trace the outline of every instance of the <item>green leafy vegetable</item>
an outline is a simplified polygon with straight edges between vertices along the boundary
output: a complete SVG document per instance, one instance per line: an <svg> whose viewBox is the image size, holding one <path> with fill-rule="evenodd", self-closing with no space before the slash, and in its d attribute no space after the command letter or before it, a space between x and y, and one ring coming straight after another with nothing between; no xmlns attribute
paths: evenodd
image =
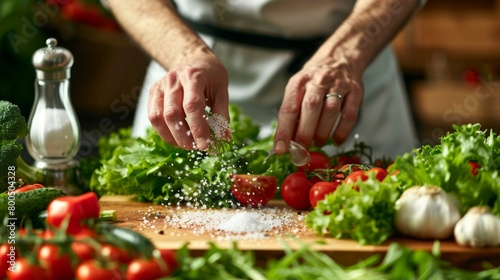
<svg viewBox="0 0 500 280"><path fill-rule="evenodd" d="M257 266L255 257L252 252L239 250L234 243L227 251L212 244L203 256L197 257L190 257L187 243L177 253L180 266L169 279L214 279L289 280L310 279L377 280L434 279L432 280L499 279L500 267L494 268L486 268L482 271L470 271L457 268L442 260L438 256L426 251L412 250L393 242L389 246L386 256L380 261L380 256L374 255L351 266L341 266L330 257L324 253L313 250L306 244L302 244L298 250L292 250L285 244L285 255L279 259L273 259L265 265Z"/></svg>
<svg viewBox="0 0 500 280"><path fill-rule="evenodd" d="M2 187L0 187L0 192L6 191L8 186L14 184L12 179L15 174L16 179L22 180L20 184L42 182L44 177L41 172L30 166L22 159L20 155L24 147L18 141L28 134L29 130L26 120L22 114L20 108L16 105L7 101L0 100L0 171L0 183ZM7 171L10 171L10 175L7 183ZM19 185L16 181L14 185Z"/></svg>
<svg viewBox="0 0 500 280"><path fill-rule="evenodd" d="M401 184L403 190L415 185L429 184L441 187L447 192L455 194L462 204L462 212L464 213L471 207L481 205L487 205L491 207L493 213L500 215L500 137L493 132L482 131L479 124L469 124L460 126L454 126L455 131L442 136L439 144L433 147L427 145L414 150L413 154L408 153L396 159L393 167L400 171L397 177ZM480 166L477 176L471 175L469 161L477 162Z"/></svg>
<svg viewBox="0 0 500 280"><path fill-rule="evenodd" d="M335 238L350 238L362 244L380 244L393 234L394 230L394 223L395 203L401 194L399 190L399 183L392 180L386 180L380 183L375 177L375 173L368 173L369 177L367 181L354 183L344 183L338 187L335 192L326 196L324 200L318 202L317 207L306 216L306 224L316 232L321 235L328 234Z"/></svg>
<svg viewBox="0 0 500 280"><path fill-rule="evenodd" d="M101 165L92 175L90 182L90 189L101 195L108 194L135 194L139 200L168 204L187 204L199 207L232 207L236 202L230 191L231 183L230 174L256 174L276 176L279 182L295 168L289 161L289 156L275 156L263 162L273 144L272 136L262 139L258 139L260 128L255 124L236 107L230 106L231 120L230 127L232 135L231 149L217 149L218 153L211 154L201 151L189 151L166 144L152 128L144 138L133 138L130 133L130 128L126 128L101 139L99 145Z"/></svg>

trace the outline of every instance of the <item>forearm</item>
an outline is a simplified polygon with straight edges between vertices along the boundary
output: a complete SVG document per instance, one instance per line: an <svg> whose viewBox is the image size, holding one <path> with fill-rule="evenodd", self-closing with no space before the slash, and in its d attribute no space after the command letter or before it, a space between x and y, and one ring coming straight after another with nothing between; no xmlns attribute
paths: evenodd
<svg viewBox="0 0 500 280"><path fill-rule="evenodd" d="M176 12L171 1L167 0L149 0L145 1L125 0L108 0L110 8L120 23L139 45L154 59L167 69L169 69L185 61L190 57L197 54L206 54L213 55L211 51L197 35L187 26L183 22Z"/></svg>
<svg viewBox="0 0 500 280"><path fill-rule="evenodd" d="M354 71L361 75L369 64L376 56L392 39L417 9L419 4L418 0L403 1L397 0L361 0L356 2L355 6L351 14L346 20L324 43L309 62L313 64L322 64L326 61L327 64L349 63Z"/></svg>

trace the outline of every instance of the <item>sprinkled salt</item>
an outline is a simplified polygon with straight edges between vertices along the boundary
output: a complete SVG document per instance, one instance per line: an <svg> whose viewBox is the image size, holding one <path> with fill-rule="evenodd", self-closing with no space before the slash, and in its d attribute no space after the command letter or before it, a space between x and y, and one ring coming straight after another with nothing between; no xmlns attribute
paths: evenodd
<svg viewBox="0 0 500 280"><path fill-rule="evenodd" d="M218 225L216 228L222 230L230 232L240 233L247 232L254 232L258 231L259 232L271 230L271 226L262 222L258 221L253 215L247 212L242 212L236 214L226 221Z"/></svg>
<svg viewBox="0 0 500 280"><path fill-rule="evenodd" d="M207 121L210 127L213 132L216 139L223 139L227 136L225 136L225 132L229 129L229 123L227 119L223 116L219 114L215 113L213 114L207 118Z"/></svg>
<svg viewBox="0 0 500 280"><path fill-rule="evenodd" d="M306 226L303 222L304 216L298 216L295 211L288 209L268 207L258 209L248 208L226 209L219 210L207 209L184 209L180 211L179 207L175 208L166 207L170 210L163 220L163 229L167 231L170 229L184 229L195 235L208 235L215 240L253 240L269 238L273 236L283 236L291 233L298 235L306 230ZM140 225L145 228L151 228L152 224L144 222Z"/></svg>

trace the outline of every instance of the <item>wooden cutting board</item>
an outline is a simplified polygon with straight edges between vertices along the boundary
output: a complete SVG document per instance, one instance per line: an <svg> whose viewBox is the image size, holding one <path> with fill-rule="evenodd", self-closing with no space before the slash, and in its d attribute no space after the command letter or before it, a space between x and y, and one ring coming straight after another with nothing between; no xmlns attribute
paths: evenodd
<svg viewBox="0 0 500 280"><path fill-rule="evenodd" d="M282 227L268 231L264 236L251 237L234 234L226 234L217 230L201 232L196 226L190 225L190 220L183 220L183 224L176 223L175 226L168 220L196 210L198 223L206 213L208 223L209 214L216 210L205 210L174 206L169 207L134 201L133 197L121 196L105 196L100 199L102 210L116 210L118 217L117 225L135 230L150 238L157 248L178 249L189 241L189 247L193 255L201 255L209 247L209 243L212 242L223 248L229 248L236 241L239 249L254 251L258 259L263 263L269 259L283 256L284 243L293 248L299 248L303 243L309 244L316 250L324 252L341 264L350 265L375 254L384 255L390 243L396 242L414 249L431 251L433 245L433 241L426 241L404 238L393 238L381 245L361 245L351 240L340 240L328 237L319 236L305 226L303 220L307 212L297 212L285 206L282 201L272 201L265 207L276 209L278 214L285 216L288 224ZM478 269L483 261L488 261L496 265L500 265L500 247L490 248L469 248L460 246L452 240L441 241L441 257L456 266L471 269ZM217 210L229 214L237 211L236 210Z"/></svg>

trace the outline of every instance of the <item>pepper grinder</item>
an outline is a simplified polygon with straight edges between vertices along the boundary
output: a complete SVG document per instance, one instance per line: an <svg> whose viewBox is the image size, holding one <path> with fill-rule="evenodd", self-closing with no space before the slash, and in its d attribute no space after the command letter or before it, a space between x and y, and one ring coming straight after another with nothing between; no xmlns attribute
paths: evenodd
<svg viewBox="0 0 500 280"><path fill-rule="evenodd" d="M36 71L35 90L35 99L28 122L29 130L26 141L27 150L35 161L34 165L44 176L44 185L59 188L69 195L76 195L81 193L79 186L78 161L74 159L80 147L80 127L78 119L70 100L69 85L70 69L73 64L73 56L68 50L57 46L57 39L49 38L46 42L47 47L38 50L33 54L32 62Z"/></svg>

